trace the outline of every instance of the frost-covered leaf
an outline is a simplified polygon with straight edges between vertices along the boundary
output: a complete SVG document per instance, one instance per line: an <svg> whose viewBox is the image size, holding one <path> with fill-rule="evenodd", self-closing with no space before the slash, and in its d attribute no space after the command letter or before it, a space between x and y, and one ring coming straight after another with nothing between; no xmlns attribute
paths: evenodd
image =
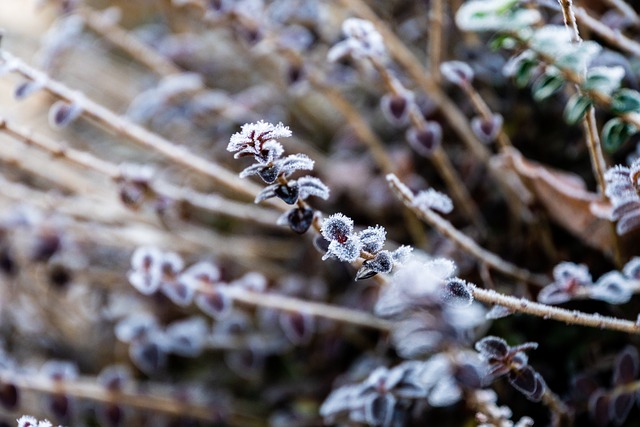
<svg viewBox="0 0 640 427"><path fill-rule="evenodd" d="M623 424L627 419L633 407L635 400L633 393L618 393L610 397L609 402L609 417L615 425L619 426Z"/></svg>
<svg viewBox="0 0 640 427"><path fill-rule="evenodd" d="M327 253L321 258L324 260L333 257L346 262L354 262L360 255L362 248L362 244L357 236L351 235L343 242L336 240L330 242Z"/></svg>
<svg viewBox="0 0 640 427"><path fill-rule="evenodd" d="M33 81L28 81L21 83L15 88L14 95L15 99L19 101L24 99L34 93L38 91L43 87L41 83Z"/></svg>
<svg viewBox="0 0 640 427"><path fill-rule="evenodd" d="M227 151L235 152L234 158L238 158L246 156L253 156L259 161L263 163L267 163L275 160L283 154L284 150L281 144L279 144L275 139L290 137L292 132L281 123L275 125L263 121L243 125L241 131L231 136L230 141L227 147Z"/></svg>
<svg viewBox="0 0 640 427"><path fill-rule="evenodd" d="M593 393L589 399L588 406L589 413L592 419L597 426L604 426L608 425L611 419L610 417L609 404L609 398L606 393L602 390L598 390Z"/></svg>
<svg viewBox="0 0 640 427"><path fill-rule="evenodd" d="M419 155L429 158L440 145L442 140L442 129L439 123L432 121L426 121L423 127L418 128L414 127L410 127L406 133L406 137L409 144Z"/></svg>
<svg viewBox="0 0 640 427"><path fill-rule="evenodd" d="M471 121L471 127L473 132L480 141L486 144L493 142L502 130L503 120L502 116L499 114L492 114L489 119L485 119L484 117L478 116L473 117Z"/></svg>
<svg viewBox="0 0 640 427"><path fill-rule="evenodd" d="M513 77L517 86L520 88L524 88L533 77L539 66L539 62L534 53L530 50L526 50L521 53L509 59L503 68L503 74L508 77Z"/></svg>
<svg viewBox="0 0 640 427"><path fill-rule="evenodd" d="M299 234L303 234L310 228L313 223L314 215L313 209L307 208L300 208L298 207L287 212L280 217L277 222L278 225L288 225L291 230Z"/></svg>
<svg viewBox="0 0 640 427"><path fill-rule="evenodd" d="M259 203L270 198L276 197L276 190L279 186L281 184L272 184L262 189L256 196L254 200L254 203Z"/></svg>
<svg viewBox="0 0 640 427"><path fill-rule="evenodd" d="M486 318L491 320L496 319L498 319L506 317L514 313L514 310L504 306L499 305L495 305L486 313Z"/></svg>
<svg viewBox="0 0 640 427"><path fill-rule="evenodd" d="M414 196L413 205L422 210L434 210L441 213L446 214L450 213L453 209L453 202L447 195L432 188L421 191Z"/></svg>
<svg viewBox="0 0 640 427"><path fill-rule="evenodd" d="M293 154L275 162L278 166L279 164L280 172L286 177L298 170L313 170L314 165L314 161L310 159L307 155L299 153Z"/></svg>
<svg viewBox="0 0 640 427"><path fill-rule="evenodd" d="M559 91L563 86L565 82L564 78L558 73L551 73L548 71L545 73L538 77L532 84L532 91L534 99L540 102L550 97Z"/></svg>
<svg viewBox="0 0 640 427"><path fill-rule="evenodd" d="M509 352L510 348L506 341L501 338L493 336L488 336L475 343L475 348L483 357L488 358L494 358L501 359L507 356Z"/></svg>
<svg viewBox="0 0 640 427"><path fill-rule="evenodd" d="M57 128L64 128L77 119L83 113L83 109L79 103L72 103L70 104L64 101L58 101L50 107L48 117L50 126Z"/></svg>
<svg viewBox="0 0 640 427"><path fill-rule="evenodd" d="M474 77L474 71L467 63L460 61L450 61L441 63L440 67L440 71L443 77L450 82L459 86L467 85L471 83Z"/></svg>
<svg viewBox="0 0 640 427"><path fill-rule="evenodd" d="M625 277L629 279L636 280L640 280L640 257L633 257L626 263L622 270Z"/></svg>
<svg viewBox="0 0 640 427"><path fill-rule="evenodd" d="M381 226L377 225L374 227L369 227L357 234L363 244L363 250L370 253L375 254L383 248L386 238L386 229Z"/></svg>
<svg viewBox="0 0 640 427"><path fill-rule="evenodd" d="M611 104L611 110L615 113L619 114L631 112L636 112L640 111L640 94L638 91L626 88L622 88L614 93L612 97Z"/></svg>
<svg viewBox="0 0 640 427"><path fill-rule="evenodd" d="M632 125L622 120L621 118L615 117L606 122L602 130L602 143L605 149L610 152L614 152L624 144L631 136L637 132L637 129Z"/></svg>
<svg viewBox="0 0 640 427"><path fill-rule="evenodd" d="M384 250L377 253L375 257L370 260L366 260L363 264L363 268L366 268L377 273L389 273L393 268L393 260L391 255L389 251Z"/></svg>
<svg viewBox="0 0 640 427"><path fill-rule="evenodd" d="M590 97L576 93L569 99L565 107L564 111L563 116L565 120L568 124L575 124L582 120L590 106L592 105Z"/></svg>
<svg viewBox="0 0 640 427"><path fill-rule="evenodd" d="M321 229L321 233L325 239L330 241L345 242L353 232L353 220L341 213L337 213L330 216L323 221Z"/></svg>
<svg viewBox="0 0 640 427"><path fill-rule="evenodd" d="M511 385L526 396L529 397L535 394L538 386L536 379L535 372L530 366L525 366L521 369L517 370L513 370L509 372L508 379Z"/></svg>
<svg viewBox="0 0 640 427"><path fill-rule="evenodd" d="M315 318L307 313L299 312L289 312L281 311L279 318L280 326L289 340L296 345L301 345L309 342L313 334L315 327Z"/></svg>
<svg viewBox="0 0 640 427"><path fill-rule="evenodd" d="M614 367L613 382L614 385L620 385L630 383L636 379L640 370L640 358L637 349L632 346L626 346L622 352L617 356Z"/></svg>
<svg viewBox="0 0 640 427"><path fill-rule="evenodd" d="M473 296L469 290L468 283L461 279L457 278L449 278L447 281L442 290L442 298L445 304L458 307L465 307L470 305L473 301Z"/></svg>
<svg viewBox="0 0 640 427"><path fill-rule="evenodd" d="M365 401L364 406L365 416L368 424L372 426L387 426L391 424L396 403L395 397L389 393L382 394L372 393Z"/></svg>
<svg viewBox="0 0 640 427"><path fill-rule="evenodd" d="M563 288L554 283L552 283L542 288L537 297L537 301L541 303L546 304L552 305L561 304L570 301L574 295L568 292Z"/></svg>
<svg viewBox="0 0 640 427"><path fill-rule="evenodd" d="M115 335L118 340L124 342L130 342L143 336L153 329L157 328L157 322L155 318L149 314L145 313L135 313L137 314L132 314L118 322L115 327Z"/></svg>
<svg viewBox="0 0 640 427"><path fill-rule="evenodd" d="M298 182L294 181L290 181L286 184L282 184L276 185L274 191L274 195L281 199L287 204L292 205L296 203L298 199L300 192L300 188Z"/></svg>
<svg viewBox="0 0 640 427"><path fill-rule="evenodd" d="M627 302L631 299L633 292L628 280L620 273L616 271L612 271L600 277L596 282L593 287L588 288L589 296L594 299L605 301L611 304L622 304Z"/></svg>
<svg viewBox="0 0 640 427"><path fill-rule="evenodd" d="M129 346L129 356L136 366L142 371L148 374L151 374L160 370L166 365L167 356L163 347L157 343L148 341L136 341Z"/></svg>
<svg viewBox="0 0 640 427"><path fill-rule="evenodd" d="M608 67L600 66L591 68L587 72L586 79L582 86L583 89L587 91L597 91L610 96L612 93L620 88L622 80L625 74L624 68L620 66L616 66Z"/></svg>
<svg viewBox="0 0 640 427"><path fill-rule="evenodd" d="M517 0L472 0L462 4L457 13L455 19L457 26L464 31L498 31L519 30L530 26L540 21L541 17L540 13L535 9L523 8L519 6Z"/></svg>
<svg viewBox="0 0 640 427"><path fill-rule="evenodd" d="M430 405L434 407L444 407L452 405L457 402L462 398L462 391L455 381L454 377L448 376L443 376L434 386L429 392L427 400Z"/></svg>
<svg viewBox="0 0 640 427"><path fill-rule="evenodd" d="M187 319L174 322L168 326L165 332L165 337L167 341L167 348L173 353L186 357L196 357L202 352L209 329L205 320L201 317L195 316Z"/></svg>
<svg viewBox="0 0 640 427"><path fill-rule="evenodd" d="M409 258L413 249L411 246L403 245L391 253L393 260L395 264L402 264L406 262Z"/></svg>
<svg viewBox="0 0 640 427"><path fill-rule="evenodd" d="M328 187L318 178L310 176L305 176L298 179L297 182L299 189L299 196L302 200L306 200L310 196L315 196L321 198L325 200L329 198L330 191Z"/></svg>
<svg viewBox="0 0 640 427"><path fill-rule="evenodd" d="M384 115L390 123L400 125L407 121L409 103L413 101L412 92L404 91L396 94L385 94L381 99L381 109Z"/></svg>
<svg viewBox="0 0 640 427"><path fill-rule="evenodd" d="M229 314L233 306L233 301L224 290L223 287L206 293L198 293L195 297L195 304L206 314L216 319L222 319L228 314Z"/></svg>
<svg viewBox="0 0 640 427"><path fill-rule="evenodd" d="M342 58L347 55L351 55L354 59L373 58L384 58L386 54L383 38L371 22L357 18L347 18L342 25L342 30L346 37L346 39L338 43L331 48L327 54L327 57L330 62L334 62Z"/></svg>

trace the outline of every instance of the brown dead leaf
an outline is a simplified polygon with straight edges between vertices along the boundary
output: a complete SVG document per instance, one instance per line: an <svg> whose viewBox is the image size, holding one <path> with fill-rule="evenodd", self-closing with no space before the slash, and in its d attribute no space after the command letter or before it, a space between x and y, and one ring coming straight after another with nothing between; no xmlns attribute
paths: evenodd
<svg viewBox="0 0 640 427"><path fill-rule="evenodd" d="M506 172L515 174L532 194L537 202L544 207L551 219L590 246L606 253L611 253L614 247L614 243L609 216L611 205L596 194L588 191L582 178L574 174L558 170L524 158L518 150L511 149L495 157L496 165Z"/></svg>

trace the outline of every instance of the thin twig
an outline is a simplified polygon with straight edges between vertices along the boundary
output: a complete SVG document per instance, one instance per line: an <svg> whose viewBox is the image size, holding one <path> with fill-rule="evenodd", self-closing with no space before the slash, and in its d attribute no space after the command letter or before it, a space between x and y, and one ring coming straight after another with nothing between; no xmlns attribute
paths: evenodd
<svg viewBox="0 0 640 427"><path fill-rule="evenodd" d="M434 79L439 82L441 78L439 69L442 59L444 16L444 12L445 2L442 0L430 0L429 23L428 54L429 60L428 64L430 72Z"/></svg>
<svg viewBox="0 0 640 427"><path fill-rule="evenodd" d="M218 214L271 227L278 227L276 221L278 216L275 212L256 206L230 200L216 194L203 194L191 189L174 186L165 183L155 182L149 182L149 189L158 196L167 198L174 201L186 203L194 207ZM0 116L0 130L27 145L34 146L49 153L55 159L65 160L83 168L95 171L109 178L116 183L120 183L124 179L119 166L82 151L71 148L68 144L52 140L13 123Z"/></svg>
<svg viewBox="0 0 640 427"><path fill-rule="evenodd" d="M593 170L598 186L599 193L604 197L605 184L604 173L606 168L606 164L597 130L595 114L595 109L590 105L583 119L583 125L585 132L587 145ZM579 32L573 7L573 0L558 0L561 6L564 19L565 26L571 30L572 43L578 44L582 42ZM576 88L581 95L582 90L580 86Z"/></svg>
<svg viewBox="0 0 640 427"><path fill-rule="evenodd" d="M231 192L251 199L260 189L257 185L237 179L237 174L212 161L190 152L185 147L177 145L113 112L100 104L91 100L81 93L73 90L61 83L52 79L46 74L28 65L24 61L5 51L0 51L0 61L9 64L11 70L30 80L38 82L46 90L57 97L65 100L70 103L79 105L83 110L83 115L91 119L102 126L128 138L144 147L154 150L176 163L210 178L214 182L223 186Z"/></svg>
<svg viewBox="0 0 640 427"><path fill-rule="evenodd" d="M624 332L632 334L640 334L640 325L634 322L597 314L589 314L574 310L569 310L534 302L523 298L514 297L502 294L492 290L482 289L474 285L470 285L469 289L475 299L482 302L490 304L503 306L517 312L525 313L546 319L551 319L569 324L578 325L602 329L606 329Z"/></svg>
<svg viewBox="0 0 640 427"><path fill-rule="evenodd" d="M589 15L589 14L583 7L575 7L575 15L579 23L585 26L604 39L609 44L616 47L621 50L629 53L637 57L640 57L640 44L634 40L627 37L619 31L615 31L605 24Z"/></svg>
<svg viewBox="0 0 640 427"><path fill-rule="evenodd" d="M620 11L627 19L637 27L640 26L640 18L633 8L624 0L604 0L604 1Z"/></svg>
<svg viewBox="0 0 640 427"><path fill-rule="evenodd" d="M152 48L135 37L118 25L112 22L91 8L85 5L75 7L74 11L81 17L88 27L103 37L110 43L126 52L136 60L146 66L155 73L161 76L167 76L181 72L180 68L176 66L174 62L159 53Z"/></svg>
<svg viewBox="0 0 640 427"><path fill-rule="evenodd" d="M387 177L388 183L398 198L418 216L445 236L455 242L459 247L473 256L480 261L507 275L518 279L541 287L548 284L549 280L546 276L533 273L525 269L518 267L495 254L481 247L472 239L458 230L448 221L430 209L422 209L415 204L413 195L403 183L394 175L390 173Z"/></svg>

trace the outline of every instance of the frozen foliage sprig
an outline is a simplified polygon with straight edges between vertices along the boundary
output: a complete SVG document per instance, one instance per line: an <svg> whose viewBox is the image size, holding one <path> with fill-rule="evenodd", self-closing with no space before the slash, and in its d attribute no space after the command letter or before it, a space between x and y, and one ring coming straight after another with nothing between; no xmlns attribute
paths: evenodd
<svg viewBox="0 0 640 427"><path fill-rule="evenodd" d="M545 392L546 385L541 375L528 365L528 358L524 351L536 349L539 345L536 343L526 343L511 348L503 339L493 336L487 336L475 344L475 348L484 359L488 362L490 367L489 374L492 380L507 374L508 381L511 385L531 400L536 401L541 400Z"/></svg>
<svg viewBox="0 0 640 427"><path fill-rule="evenodd" d="M24 415L17 420L17 427L52 427L52 423L47 420L39 420L32 416Z"/></svg>
<svg viewBox="0 0 640 427"><path fill-rule="evenodd" d="M583 299L588 298L605 301L611 304L620 304L628 302L638 289L639 260L636 256L623 267L622 271L611 271L603 275L594 282L588 270L587 266L583 264L579 265L569 262L563 262L557 265L553 271L554 281L542 289L538 296L538 301L547 304L560 304L575 299Z"/></svg>
<svg viewBox="0 0 640 427"><path fill-rule="evenodd" d="M283 158L284 148L278 139L286 138L291 136L291 131L281 123L275 125L262 121L243 125L241 131L232 135L226 150L235 153L233 158L253 157L256 163L248 167L240 173L240 177L245 177L257 174L265 183L270 184L258 193L255 199L255 204L276 196L291 206L297 203L297 207L287 212L277 221L281 224L288 224L293 231L301 234L307 231L313 223L315 214L304 201L310 196L314 196L324 199L329 198L329 189L320 179L310 176L305 176L293 181L287 178L298 170L312 170L315 163L304 154L294 154Z"/></svg>
<svg viewBox="0 0 640 427"><path fill-rule="evenodd" d="M624 235L630 233L640 227L640 197L638 191L639 185L638 178L640 175L640 160L635 160L630 167L619 165L610 168L605 174L605 180L606 184L605 193L611 202L612 206L611 216L611 220L616 222L616 232L620 235Z"/></svg>

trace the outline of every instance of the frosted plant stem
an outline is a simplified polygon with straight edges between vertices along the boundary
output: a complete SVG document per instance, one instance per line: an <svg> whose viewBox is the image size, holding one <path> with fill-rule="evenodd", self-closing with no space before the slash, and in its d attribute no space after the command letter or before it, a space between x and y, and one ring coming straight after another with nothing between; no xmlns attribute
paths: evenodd
<svg viewBox="0 0 640 427"><path fill-rule="evenodd" d="M604 1L620 11L623 15L633 23L636 27L640 26L640 18L633 8L624 0L604 0Z"/></svg>
<svg viewBox="0 0 640 427"><path fill-rule="evenodd" d="M640 58L640 44L634 40L627 37L619 31L615 31L597 19L593 18L583 7L575 7L575 16L577 19L583 26L588 28L596 34L604 39L607 43L635 56Z"/></svg>
<svg viewBox="0 0 640 427"><path fill-rule="evenodd" d="M118 134L126 137L142 146L157 152L176 163L210 178L214 182L239 195L252 199L254 195L260 191L260 187L251 183L238 180L237 174L212 161L190 152L182 146L177 145L162 137L136 124L91 100L81 93L73 90L63 84L52 79L46 74L28 65L24 61L5 51L0 51L0 61L8 64L10 69L30 80L38 82L49 92L57 97L80 106L83 110L83 115L100 125Z"/></svg>
<svg viewBox="0 0 640 427"><path fill-rule="evenodd" d="M206 421L217 421L219 417L209 404L195 404L146 391L142 393L126 390L118 391L108 390L97 384L95 378L84 377L75 380L53 381L48 378L36 375L22 375L11 372L2 372L0 377L3 381L14 385L20 390L28 390L53 395L60 394L107 404L115 404L178 416L187 416ZM236 425L254 425L253 417L236 413L232 409L232 414L230 422ZM153 390L154 386L144 388Z"/></svg>
<svg viewBox="0 0 640 427"><path fill-rule="evenodd" d="M350 324L385 331L390 331L392 323L379 318L367 312L335 306L333 305L309 301L271 293L260 293L237 287L229 287L224 290L232 299L253 306L263 307L292 312L301 312L316 317L324 318L338 322ZM207 288L201 288L199 292L207 292Z"/></svg>
<svg viewBox="0 0 640 427"><path fill-rule="evenodd" d="M598 189L602 197L607 197L604 195L605 185L604 172L606 168L606 164L597 130L595 111L594 107L590 105L583 119L583 125L593 171L598 185ZM565 26L572 31L572 43L578 44L582 42L578 28L572 0L558 0L562 9ZM582 95L582 90L578 85L577 90Z"/></svg>
<svg viewBox="0 0 640 427"><path fill-rule="evenodd" d="M87 6L77 6L74 10L83 20L89 28L101 36L114 46L116 46L128 54L137 61L143 64L155 73L163 77L181 72L180 68L175 65L171 60L165 57L118 25L107 20L99 13Z"/></svg>
<svg viewBox="0 0 640 427"><path fill-rule="evenodd" d="M570 324L619 331L634 334L640 334L640 326L636 322L595 314L584 313L576 310L568 310L535 302L522 298L514 297L502 294L492 290L482 289L470 284L469 289L475 299L485 303L503 306L514 311L554 320Z"/></svg>
<svg viewBox="0 0 640 427"><path fill-rule="evenodd" d="M433 211L428 209L422 209L415 205L413 196L405 185L393 174L388 174L387 180L391 188L399 199L417 215L421 219L458 245L462 249L474 257L481 262L504 274L535 285L541 287L546 285L551 282L546 276L533 273L525 269L518 267L495 254L481 247L472 239L458 230L448 221Z"/></svg>
<svg viewBox="0 0 640 427"><path fill-rule="evenodd" d="M183 202L200 209L214 213L247 221L270 227L278 227L276 221L278 216L275 212L250 204L233 201L216 194L203 194L191 189L163 183L149 182L150 189L159 196L163 196L178 202ZM109 178L118 184L123 178L119 166L82 151L71 148L68 144L52 140L13 123L0 116L0 131L7 134L29 146L34 146L48 153L55 159L65 160L83 168L95 171Z"/></svg>
<svg viewBox="0 0 640 427"><path fill-rule="evenodd" d="M430 0L429 21L428 56L429 57L428 66L432 76L438 83L441 79L439 66L442 61L443 35L444 17L444 0Z"/></svg>

